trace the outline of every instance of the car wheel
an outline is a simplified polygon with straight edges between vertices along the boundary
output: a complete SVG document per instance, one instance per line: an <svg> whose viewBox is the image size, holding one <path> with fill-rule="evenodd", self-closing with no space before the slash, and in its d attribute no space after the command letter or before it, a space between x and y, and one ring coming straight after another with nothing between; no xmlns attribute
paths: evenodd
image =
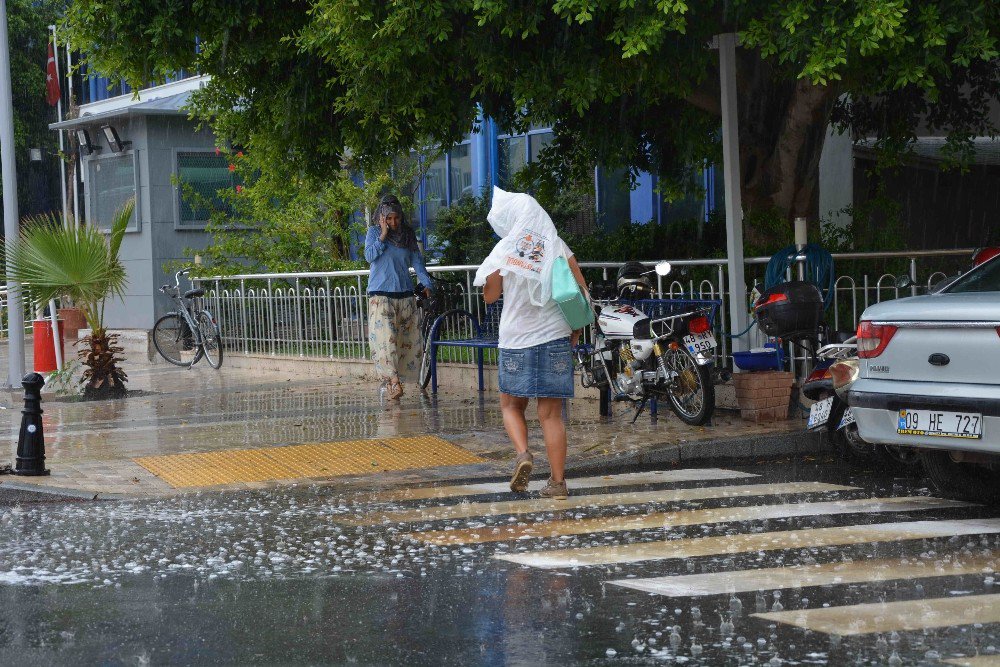
<svg viewBox="0 0 1000 667"><path fill-rule="evenodd" d="M923 450L919 455L928 476L940 493L954 499L983 502L991 504L1000 504L1000 472L978 464L954 462L947 451Z"/></svg>
<svg viewBox="0 0 1000 667"><path fill-rule="evenodd" d="M874 457L879 463L895 472L908 477L923 477L924 471L919 450L911 447L897 447L889 445L875 445L874 450Z"/></svg>

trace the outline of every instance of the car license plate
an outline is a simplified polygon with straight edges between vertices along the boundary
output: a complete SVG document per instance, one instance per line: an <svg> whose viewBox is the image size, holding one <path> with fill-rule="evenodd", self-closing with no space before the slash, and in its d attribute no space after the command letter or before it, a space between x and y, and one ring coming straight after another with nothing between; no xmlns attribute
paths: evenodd
<svg viewBox="0 0 1000 667"><path fill-rule="evenodd" d="M982 415L975 413L963 413L928 410L921 410L901 409L898 414L897 433L905 435L978 439L982 438Z"/></svg>
<svg viewBox="0 0 1000 667"><path fill-rule="evenodd" d="M838 430L842 429L847 426L854 423L856 421L851 408L847 408L844 413L838 426L837 429Z"/></svg>
<svg viewBox="0 0 1000 667"><path fill-rule="evenodd" d="M703 333L687 335L682 339L688 350L693 354L710 351L717 347L717 343L712 333L709 331Z"/></svg>
<svg viewBox="0 0 1000 667"><path fill-rule="evenodd" d="M812 429L817 428L826 424L830 416L832 406L834 401L834 396L817 402L812 405L810 409L810 413L807 425L807 429Z"/></svg>

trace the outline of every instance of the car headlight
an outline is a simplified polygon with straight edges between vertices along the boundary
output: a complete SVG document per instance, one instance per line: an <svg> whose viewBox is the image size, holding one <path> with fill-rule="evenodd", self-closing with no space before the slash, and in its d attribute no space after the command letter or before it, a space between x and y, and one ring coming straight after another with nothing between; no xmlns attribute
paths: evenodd
<svg viewBox="0 0 1000 667"><path fill-rule="evenodd" d="M858 379L860 373L859 362L857 359L848 359L844 360L839 360L830 366L830 372L834 389L840 399L846 401L847 397L847 392L852 384Z"/></svg>

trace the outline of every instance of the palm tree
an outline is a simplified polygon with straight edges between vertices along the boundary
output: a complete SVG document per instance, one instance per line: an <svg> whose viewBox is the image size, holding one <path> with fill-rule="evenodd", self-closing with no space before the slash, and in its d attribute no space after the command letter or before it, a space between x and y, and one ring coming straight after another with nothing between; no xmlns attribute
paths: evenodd
<svg viewBox="0 0 1000 667"><path fill-rule="evenodd" d="M26 287L36 308L43 308L53 298L67 298L82 309L91 332L83 341L86 347L78 353L85 370L81 382L85 383L84 398L125 397L127 376L118 364L124 360L115 334L109 334L104 324L105 304L110 297L122 298L127 281L125 268L119 258L119 251L126 229L134 212L135 200L130 198L113 217L109 235L92 226L72 223L64 227L58 217L52 214L28 218L24 221L20 239L7 259L4 279L20 283Z"/></svg>

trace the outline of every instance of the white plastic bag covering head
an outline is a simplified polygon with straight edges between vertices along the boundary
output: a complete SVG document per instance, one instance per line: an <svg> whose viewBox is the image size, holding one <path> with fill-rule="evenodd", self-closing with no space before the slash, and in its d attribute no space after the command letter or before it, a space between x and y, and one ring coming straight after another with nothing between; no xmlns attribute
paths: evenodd
<svg viewBox="0 0 1000 667"><path fill-rule="evenodd" d="M483 286L488 276L499 269L501 276L513 273L529 280L528 294L532 303L538 306L545 305L551 298L552 270L556 256L553 252L558 235L552 220L537 201L528 194L507 192L494 186L491 210L488 215L488 221L501 239L481 265L475 276L474 285Z"/></svg>

